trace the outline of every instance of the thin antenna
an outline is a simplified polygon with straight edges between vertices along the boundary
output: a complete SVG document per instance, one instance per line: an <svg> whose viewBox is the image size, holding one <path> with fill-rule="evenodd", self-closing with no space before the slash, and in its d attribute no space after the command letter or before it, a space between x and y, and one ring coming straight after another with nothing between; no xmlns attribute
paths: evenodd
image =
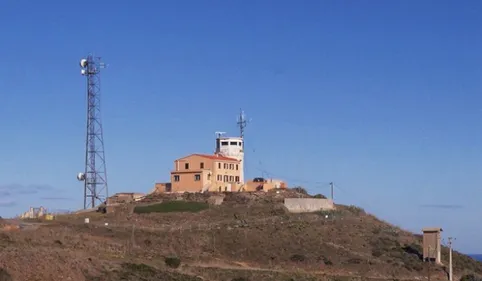
<svg viewBox="0 0 482 281"><path fill-rule="evenodd" d="M244 138L244 131L247 125L250 121L246 120L244 112L241 108L240 110L240 115L239 115L237 123L240 129L240 137L243 138Z"/></svg>
<svg viewBox="0 0 482 281"><path fill-rule="evenodd" d="M104 148L103 131L100 111L100 70L107 66L102 62L100 57L95 57L89 53L87 58L80 60L81 74L87 78L87 117L85 151L85 168L84 173L79 173L76 178L80 181L84 181L84 209L90 208L94 208L98 202L102 203L108 198L108 188Z"/></svg>
<svg viewBox="0 0 482 281"><path fill-rule="evenodd" d="M330 182L331 196L331 200L334 201L334 183L332 182Z"/></svg>

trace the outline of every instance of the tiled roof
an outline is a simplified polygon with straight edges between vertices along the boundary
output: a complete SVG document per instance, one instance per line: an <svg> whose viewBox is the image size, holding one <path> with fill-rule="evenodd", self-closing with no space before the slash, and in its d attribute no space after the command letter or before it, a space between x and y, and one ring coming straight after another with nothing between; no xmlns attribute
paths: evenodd
<svg viewBox="0 0 482 281"><path fill-rule="evenodd" d="M199 154L193 154L188 156L198 156L210 159L217 160L235 161L239 161L237 159L233 158L226 157L222 156L215 155Z"/></svg>

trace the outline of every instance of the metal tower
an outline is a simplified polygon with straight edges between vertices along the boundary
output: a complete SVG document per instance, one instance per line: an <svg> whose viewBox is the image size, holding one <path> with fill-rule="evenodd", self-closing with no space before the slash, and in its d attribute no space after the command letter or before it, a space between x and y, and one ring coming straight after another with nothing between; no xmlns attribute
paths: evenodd
<svg viewBox="0 0 482 281"><path fill-rule="evenodd" d="M103 135L103 131L101 119L100 96L100 70L106 66L101 62L100 57L95 57L90 54L85 59L80 60L81 74L86 77L87 83L87 115L85 153L85 168L84 173L79 173L76 178L80 181L84 181L84 209L93 208L99 203L103 203L108 198L108 190Z"/></svg>
<svg viewBox="0 0 482 281"><path fill-rule="evenodd" d="M240 137L243 138L244 138L244 131L249 121L247 120L246 120L244 112L241 108L240 110L240 114L238 118L238 122L237 123L240 129Z"/></svg>

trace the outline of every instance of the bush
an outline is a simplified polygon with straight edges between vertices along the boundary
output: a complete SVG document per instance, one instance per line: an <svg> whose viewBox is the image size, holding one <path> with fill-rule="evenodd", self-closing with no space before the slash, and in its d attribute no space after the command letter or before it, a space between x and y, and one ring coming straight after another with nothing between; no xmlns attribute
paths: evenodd
<svg viewBox="0 0 482 281"><path fill-rule="evenodd" d="M299 254L295 254L291 256L290 259L291 261L296 262L301 262L305 261L305 256Z"/></svg>
<svg viewBox="0 0 482 281"><path fill-rule="evenodd" d="M177 257L166 257L165 260L165 264L170 267L173 268L178 268L180 266L181 262L181 260Z"/></svg>
<svg viewBox="0 0 482 281"><path fill-rule="evenodd" d="M0 281L13 281L13 278L11 276L5 269L1 268L0 269Z"/></svg>
<svg viewBox="0 0 482 281"><path fill-rule="evenodd" d="M299 186L297 187L292 188L292 190L298 193L299 193L303 194L308 195L308 192L303 187Z"/></svg>
<svg viewBox="0 0 482 281"><path fill-rule="evenodd" d="M351 213L355 215L362 215L366 214L365 210L359 207L352 205L348 206L347 205L347 210Z"/></svg>
<svg viewBox="0 0 482 281"><path fill-rule="evenodd" d="M167 202L145 206L138 206L134 208L134 212L139 214L143 213L160 212L158 213L177 212L198 212L209 208L209 204L202 202L197 202L175 201L171 201Z"/></svg>
<svg viewBox="0 0 482 281"><path fill-rule="evenodd" d="M313 198L326 199L327 199L327 197L321 194L317 194L313 196Z"/></svg>
<svg viewBox="0 0 482 281"><path fill-rule="evenodd" d="M481 281L482 279L482 278L479 277L474 275L475 274L469 274L462 276L463 277L459 280L462 281Z"/></svg>

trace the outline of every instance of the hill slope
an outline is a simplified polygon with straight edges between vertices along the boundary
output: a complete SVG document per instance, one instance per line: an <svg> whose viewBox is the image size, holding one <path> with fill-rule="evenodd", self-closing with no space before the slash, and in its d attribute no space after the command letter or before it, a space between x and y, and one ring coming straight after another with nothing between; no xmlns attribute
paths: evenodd
<svg viewBox="0 0 482 281"><path fill-rule="evenodd" d="M87 215L60 217L56 220L16 231L0 232L0 267L6 270L14 280L241 280L382 280L413 280L425 278L429 272L426 264L421 261L421 236L414 235L379 220L356 207L338 206L336 211L305 214L289 214L282 205L283 197L292 195L258 193L228 193L220 207L199 203L191 210L181 212L190 202L180 207L173 203L161 205L151 205L149 210L163 213L133 213L134 205L123 205L113 214L89 214L91 224L83 224L83 218ZM469 257L454 253L455 274L459 276L468 272L482 273L482 264ZM446 280L446 272L443 267L432 266L430 270L431 280ZM186 195L178 199L200 202L207 201L209 195ZM145 200L151 202L171 200L168 195ZM449 257L444 248L443 257Z"/></svg>

